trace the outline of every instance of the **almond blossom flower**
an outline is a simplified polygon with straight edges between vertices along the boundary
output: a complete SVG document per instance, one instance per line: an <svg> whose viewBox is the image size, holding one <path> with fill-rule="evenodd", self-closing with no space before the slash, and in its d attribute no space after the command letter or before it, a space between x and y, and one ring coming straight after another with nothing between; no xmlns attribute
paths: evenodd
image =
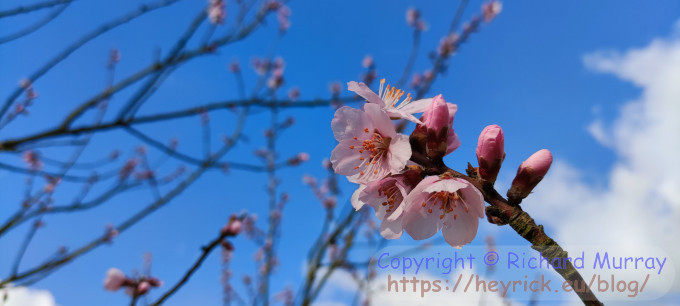
<svg viewBox="0 0 680 306"><path fill-rule="evenodd" d="M365 205L371 206L375 211L376 217L382 221L380 228L381 235L386 239L397 239L401 237L403 230L402 218L404 209L403 200L418 182L421 178L419 171L415 170L409 170L401 174L386 177L378 181L370 183L367 185L361 185L354 193L351 200L353 206L357 211Z"/></svg>
<svg viewBox="0 0 680 306"><path fill-rule="evenodd" d="M111 291L116 291L124 285L127 280L127 278L124 273L120 270L116 268L110 268L107 272L106 277L104 281L104 289Z"/></svg>
<svg viewBox="0 0 680 306"><path fill-rule="evenodd" d="M485 216L484 199L480 192L472 185L463 179L433 176L428 176L421 181L409 194L404 201L406 206L403 215L404 230L414 239L421 240L429 238L435 234L441 229L445 240L453 247L460 248L473 240L477 232L479 219Z"/></svg>
<svg viewBox="0 0 680 306"><path fill-rule="evenodd" d="M365 184L381 179L391 173L398 173L403 170L412 153L408 136L401 134L397 134L395 128L386 113L382 111L378 105L371 103L366 103L363 111L346 106L337 110L331 124L334 136L340 142L332 152L330 160L336 173L347 176L351 182Z"/></svg>
<svg viewBox="0 0 680 306"><path fill-rule="evenodd" d="M367 102L376 104L382 108L392 119L397 119L402 118L422 125L422 122L411 114L424 112L429 106L433 99L423 99L412 101L410 92L405 99L399 102L405 92L389 85L385 86L385 79L381 79L380 84L379 93L377 94L370 89L365 83L359 83L352 81L347 83L349 90L364 98Z"/></svg>

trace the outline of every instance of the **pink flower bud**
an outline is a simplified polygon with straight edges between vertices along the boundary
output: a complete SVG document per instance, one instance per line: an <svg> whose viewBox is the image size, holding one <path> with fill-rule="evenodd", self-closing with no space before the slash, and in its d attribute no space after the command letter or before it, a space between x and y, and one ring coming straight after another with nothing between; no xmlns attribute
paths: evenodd
<svg viewBox="0 0 680 306"><path fill-rule="evenodd" d="M373 66L374 65L374 61L372 56L370 55L366 55L363 60L362 62L362 66L365 68L369 68Z"/></svg>
<svg viewBox="0 0 680 306"><path fill-rule="evenodd" d="M516 176L513 181L511 187L508 191L507 195L511 204L519 204L523 198L527 196L542 179L548 171L552 162L552 156L549 150L545 149L542 149L532 155L520 165Z"/></svg>
<svg viewBox="0 0 680 306"><path fill-rule="evenodd" d="M234 73L236 73L240 72L240 65L238 61L234 60L229 65L229 70Z"/></svg>
<svg viewBox="0 0 680 306"><path fill-rule="evenodd" d="M429 109L424 113L424 122L428 129L431 129L438 133L444 128L448 126L449 117L448 108L444 99L441 95L437 95L433 100L431 104Z"/></svg>
<svg viewBox="0 0 680 306"><path fill-rule="evenodd" d="M483 17L485 22L489 22L492 20L501 12L502 8L502 3L499 1L490 1L492 2L484 3L482 6L482 11Z"/></svg>
<svg viewBox="0 0 680 306"><path fill-rule="evenodd" d="M279 23L279 27L280 31L287 31L290 27L290 19L291 11L289 7L285 6L281 6L277 11L277 19Z"/></svg>
<svg viewBox="0 0 680 306"><path fill-rule="evenodd" d="M334 82L329 85L329 89L332 95L337 95L341 93L342 88L339 82Z"/></svg>
<svg viewBox="0 0 680 306"><path fill-rule="evenodd" d="M295 87L294 87L290 89L288 93L288 98L292 101L296 101L300 96L300 92L299 88Z"/></svg>
<svg viewBox="0 0 680 306"><path fill-rule="evenodd" d="M141 281L137 287L136 295L142 295L146 294L150 290L151 286L147 281Z"/></svg>
<svg viewBox="0 0 680 306"><path fill-rule="evenodd" d="M127 278L124 273L120 270L115 268L110 268L107 272L106 277L104 281L104 289L111 291L116 291L120 289L124 284L126 282Z"/></svg>
<svg viewBox="0 0 680 306"><path fill-rule="evenodd" d="M482 131L479 137L476 152L479 165L479 174L481 178L493 183L496 179L505 156L504 147L504 136L501 128L497 125L489 125Z"/></svg>
<svg viewBox="0 0 680 306"><path fill-rule="evenodd" d="M224 250L231 252L232 251L235 249L232 243L226 240L223 240L221 243L222 246Z"/></svg>
<svg viewBox="0 0 680 306"><path fill-rule="evenodd" d="M234 236L238 235L241 231L242 229L242 221L234 218L234 219L230 220L228 224L222 229L222 233L223 235Z"/></svg>
<svg viewBox="0 0 680 306"><path fill-rule="evenodd" d="M302 152L300 153L298 153L297 157L300 161L304 162L308 161L310 157L308 153Z"/></svg>
<svg viewBox="0 0 680 306"><path fill-rule="evenodd" d="M447 151L447 138L449 130L449 108L442 95L438 95L433 100L428 110L425 111L421 119L424 125L414 131L414 133L419 130L420 133L425 132L426 138L425 153L431 158L435 159L443 157Z"/></svg>
<svg viewBox="0 0 680 306"><path fill-rule="evenodd" d="M215 25L223 24L226 16L225 3L221 0L210 0L209 5L207 11L208 17L211 23Z"/></svg>

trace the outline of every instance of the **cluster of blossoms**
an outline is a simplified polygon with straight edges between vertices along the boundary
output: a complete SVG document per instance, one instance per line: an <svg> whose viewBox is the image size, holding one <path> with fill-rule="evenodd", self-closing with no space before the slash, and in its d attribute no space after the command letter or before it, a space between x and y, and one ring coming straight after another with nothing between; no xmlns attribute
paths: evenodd
<svg viewBox="0 0 680 306"><path fill-rule="evenodd" d="M141 277L137 279L129 278L120 270L116 268L112 268L107 271L107 274L104 283L104 289L111 291L117 291L122 288L125 288L126 295L135 296L141 296L147 294L152 287L159 287L163 285L163 282L157 278L153 277Z"/></svg>
<svg viewBox="0 0 680 306"><path fill-rule="evenodd" d="M215 25L219 25L223 24L226 17L226 4L221 0L210 0L208 5L207 14L209 19L211 23Z"/></svg>
<svg viewBox="0 0 680 306"><path fill-rule="evenodd" d="M366 205L373 207L376 215L381 221L380 232L385 239L398 239L405 230L413 239L420 240L430 238L441 230L445 239L450 245L459 248L473 240L476 234L480 218L485 216L484 196L471 182L448 171L440 171L446 168L442 159L460 146L460 141L452 126L458 105L447 103L441 94L433 98L412 101L409 94L403 101L404 91L386 85L383 78L377 95L363 83L349 82L347 88L366 100L362 110L345 106L337 110L331 123L334 136L339 143L332 152L331 161L334 171L359 184L351 199L352 204L357 210ZM477 152L479 163L479 177L493 184L505 156L503 134L499 127L494 125L486 128L480 136ZM520 166L520 170L508 194L511 202L523 199L545 174L553 157L545 157L546 150L541 150ZM417 124L410 136L398 133L390 119L406 119ZM418 113L423 113L420 118L414 117ZM534 160L541 161L539 167Z"/></svg>

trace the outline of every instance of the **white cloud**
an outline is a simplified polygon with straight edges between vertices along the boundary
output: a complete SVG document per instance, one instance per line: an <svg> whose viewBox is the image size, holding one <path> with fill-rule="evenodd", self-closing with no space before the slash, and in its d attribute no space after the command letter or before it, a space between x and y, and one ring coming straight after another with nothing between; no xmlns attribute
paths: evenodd
<svg viewBox="0 0 680 306"><path fill-rule="evenodd" d="M674 35L668 38L654 40L647 46L622 52L597 52L584 56L584 62L587 67L596 72L611 74L641 88L640 96L624 104L614 122L609 127L597 118L588 128L594 138L604 146L611 148L618 157L611 169L606 175L608 183L600 187L589 185L578 168L563 161L556 161L549 174L523 206L537 219L556 231L556 238L563 246L595 244L616 245L617 250L630 253L644 250L644 246L655 246L668 253L676 264L675 273L680 267L680 246L677 240L680 234L680 36ZM672 290L680 292L680 285L676 281Z"/></svg>
<svg viewBox="0 0 680 306"><path fill-rule="evenodd" d="M30 289L25 287L13 287L7 290L0 290L0 301L6 294L7 298L3 305L1 301L0 305L9 306L55 306L56 304L53 295L49 291L45 290Z"/></svg>

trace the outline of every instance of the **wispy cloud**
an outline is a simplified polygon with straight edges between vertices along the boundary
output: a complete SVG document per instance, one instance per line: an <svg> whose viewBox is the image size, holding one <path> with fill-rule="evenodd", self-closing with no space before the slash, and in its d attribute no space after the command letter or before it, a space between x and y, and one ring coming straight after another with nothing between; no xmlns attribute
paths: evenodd
<svg viewBox="0 0 680 306"><path fill-rule="evenodd" d="M53 295L49 291L45 290L30 289L25 287L11 287L7 290L0 290L0 299L6 295L7 299L4 304L0 303L0 305L9 306L55 306L56 304Z"/></svg>
<svg viewBox="0 0 680 306"><path fill-rule="evenodd" d="M641 95L625 102L613 122L607 124L597 117L588 128L594 138L603 145L613 150L617 158L609 172L605 174L608 184L598 187L590 185L579 168L564 161L557 161L548 175L525 204L535 217L557 232L556 238L567 247L577 245L616 245L616 249L623 252L638 252L646 246L655 246L670 254L677 264L680 260L680 245L676 242L680 234L680 98L680 37L675 33L669 37L653 39L647 46L623 51L601 51L586 55L583 59L585 65L594 72L610 74L641 89ZM671 290L680 292L680 285L676 281ZM676 275L680 265L675 266Z"/></svg>

